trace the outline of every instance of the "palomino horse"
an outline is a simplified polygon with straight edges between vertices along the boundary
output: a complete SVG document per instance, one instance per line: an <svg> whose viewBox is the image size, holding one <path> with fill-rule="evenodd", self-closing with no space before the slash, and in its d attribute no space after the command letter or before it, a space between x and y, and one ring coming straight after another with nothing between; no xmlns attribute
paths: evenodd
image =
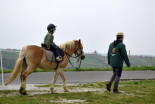
<svg viewBox="0 0 155 104"><path fill-rule="evenodd" d="M5 85L7 85L13 81L17 76L20 71L21 73L20 77L21 81L21 86L19 91L21 95L26 95L27 93L25 89L26 89L26 79L28 75L32 73L35 69L39 67L39 68L46 69L52 69L56 68L57 64L56 62L52 62L52 63L46 59L46 54L45 50L41 47L40 47L33 45L28 45L30 46L26 46L21 49L18 60L17 61L14 69L9 79L6 83ZM55 92L54 91L54 86L56 82L59 75L60 75L63 81L63 87L65 92L68 92L68 90L66 86L64 72L63 74L63 69L67 66L69 59L72 55L73 54L75 54L78 58L82 59L81 60L85 58L84 52L83 51L83 47L81 43L81 40L71 40L73 41L69 41L59 46L65 51L64 59L59 65L58 69L56 71L54 78L50 87L51 93Z"/></svg>

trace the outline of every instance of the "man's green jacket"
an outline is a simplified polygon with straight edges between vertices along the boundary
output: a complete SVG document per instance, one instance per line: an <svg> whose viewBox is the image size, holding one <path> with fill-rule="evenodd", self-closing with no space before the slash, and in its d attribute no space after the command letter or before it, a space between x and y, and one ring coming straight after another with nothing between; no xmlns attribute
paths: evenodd
<svg viewBox="0 0 155 104"><path fill-rule="evenodd" d="M108 64L109 64L113 67L123 67L123 64L124 60L126 64L129 68L130 67L130 63L128 58L125 46L122 42L119 41L119 43L117 39L116 41L112 42L109 47L108 54Z"/></svg>
<svg viewBox="0 0 155 104"><path fill-rule="evenodd" d="M52 34L49 32L48 32L44 39L44 43L49 49L51 45L55 45L54 41L53 43L54 38L53 34Z"/></svg>

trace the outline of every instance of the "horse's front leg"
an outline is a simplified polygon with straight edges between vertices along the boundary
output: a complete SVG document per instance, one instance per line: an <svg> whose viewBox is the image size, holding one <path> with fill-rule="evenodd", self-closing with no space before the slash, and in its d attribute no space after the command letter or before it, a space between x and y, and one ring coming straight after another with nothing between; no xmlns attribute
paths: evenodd
<svg viewBox="0 0 155 104"><path fill-rule="evenodd" d="M66 85L65 78L64 74L63 69L60 71L60 75L63 81L63 84L64 92L69 92L69 90L68 90Z"/></svg>
<svg viewBox="0 0 155 104"><path fill-rule="evenodd" d="M54 78L50 87L51 94L52 93L54 93L54 86L60 73L60 69L57 69L56 73L55 74Z"/></svg>

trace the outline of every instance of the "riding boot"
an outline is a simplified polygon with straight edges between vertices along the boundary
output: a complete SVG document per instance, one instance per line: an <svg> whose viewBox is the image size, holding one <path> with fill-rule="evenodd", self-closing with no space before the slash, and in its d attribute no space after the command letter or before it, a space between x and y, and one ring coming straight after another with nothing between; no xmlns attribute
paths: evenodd
<svg viewBox="0 0 155 104"><path fill-rule="evenodd" d="M118 91L118 89L114 89L113 92L114 93L122 93Z"/></svg>
<svg viewBox="0 0 155 104"><path fill-rule="evenodd" d="M107 83L106 86L108 91L111 91L111 83Z"/></svg>
<svg viewBox="0 0 155 104"><path fill-rule="evenodd" d="M58 62L62 61L62 57L61 56L57 56L59 57L56 57L56 59Z"/></svg>

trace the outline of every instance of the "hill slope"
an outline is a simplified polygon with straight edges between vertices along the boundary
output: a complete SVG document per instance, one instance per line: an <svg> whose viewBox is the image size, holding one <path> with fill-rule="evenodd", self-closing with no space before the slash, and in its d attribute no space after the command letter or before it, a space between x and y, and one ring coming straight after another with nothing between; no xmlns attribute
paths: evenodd
<svg viewBox="0 0 155 104"><path fill-rule="evenodd" d="M110 67L107 63L107 58L108 57L97 54L86 54L88 53L85 54L86 58L82 61L81 66L81 68L97 68ZM2 53L3 57L3 65L4 69L13 69L16 61L18 57L19 53L20 52L15 52L9 51L11 52L7 51L3 51ZM150 57L148 56L130 56L131 67L132 66L149 66L150 64ZM72 58L70 59L73 65L77 67L79 66L79 63L75 63L78 61L76 59ZM155 57L152 57L152 66L155 66ZM72 67L70 63L69 63L66 68L75 68L73 67Z"/></svg>

